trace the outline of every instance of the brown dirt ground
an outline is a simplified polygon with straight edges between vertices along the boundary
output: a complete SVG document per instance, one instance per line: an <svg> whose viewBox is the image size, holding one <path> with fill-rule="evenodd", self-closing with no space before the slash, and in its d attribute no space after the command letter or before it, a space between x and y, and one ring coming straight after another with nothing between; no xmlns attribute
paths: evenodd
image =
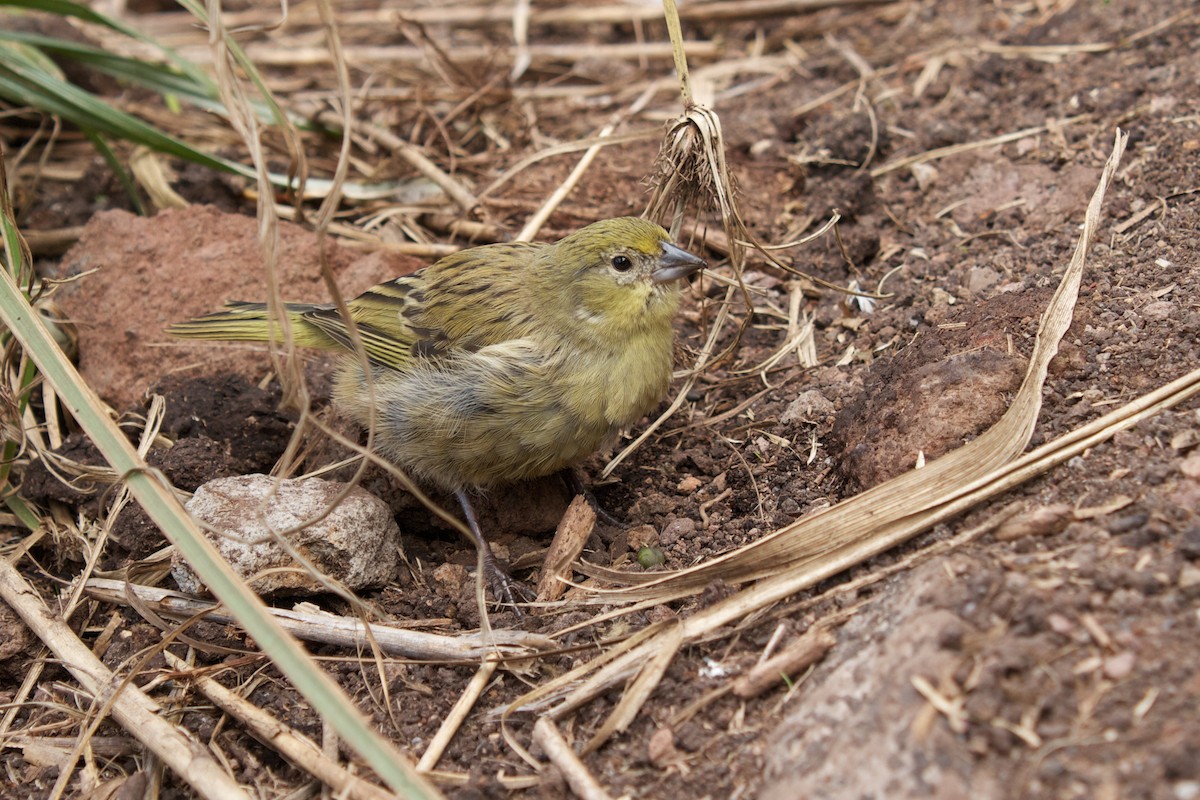
<svg viewBox="0 0 1200 800"><path fill-rule="evenodd" d="M1191 7L1190 0L1025 5L952 1L907 3L756 25L689 26L694 37L749 41L760 30L769 51L793 37L808 51L796 74L718 102L749 228L764 241L779 241L838 208L844 251L829 237L793 251L796 266L830 282L883 288L889 294L868 314L831 291L807 297L822 366L806 370L787 359L768 376L772 389L732 418L705 424L765 388L760 376L735 374L780 347L778 321L759 314L732 363L697 384L684 411L595 491L604 507L632 525L650 525L669 567L686 567L769 532L967 440L996 420L1016 386L1040 315L1075 244L1079 222L1118 125L1132 136L1084 276L1076 318L1051 369L1034 444L1047 441L1195 368L1200 345L1200 30L1195 16L1131 37ZM986 505L789 602L729 637L684 649L636 722L584 761L615 797L919 797L1190 798L1200 796L1200 436L1200 410L1193 401L1155 417ZM114 255L95 240L140 224L136 247L61 297L82 318L81 361L86 375L99 357L136 367L112 379L109 400L128 408L151 383L168 398L166 434L180 443L155 457L182 489L219 475L267 468L291 431L272 388L256 388L267 368L243 361L242 374L184 366L167 375L153 367L166 341L151 328L227 299L211 271L196 280L142 222L108 215L64 262L66 272ZM386 708L377 671L343 650L314 647L383 733L418 756L471 675L471 667L388 663ZM410 572L368 598L397 619L445 618L448 631L477 626L471 584L430 578L443 562L473 566L474 554L415 504L396 502ZM835 646L815 669L751 701L721 696L681 723L675 714L754 663L779 627L785 642L834 612L852 608ZM812 32L827 27L875 67L899 66L866 82L878 133L873 163L1070 118L1045 133L875 177L837 160L858 161L870 151L872 120L850 93L797 119L793 110L858 75L853 66ZM550 228L563 232L589 220L638 211L656 142L606 149ZM528 772L484 713L523 692L525 685L508 677L495 683L438 766L472 776L453 798L504 796L494 776ZM301 773L199 701L182 712L182 725L223 752L239 780L274 798L304 782ZM1127 497L1120 510L998 537L990 534L853 591L830 591L1011 510L1102 506ZM509 560L542 548L567 497L553 488L493 496L487 526ZM570 168L553 159L536 165L485 214L514 230ZM116 614L120 624L103 658L112 667L159 640L159 632L130 610L92 607L80 624L89 640ZM303 700L269 671L248 698L316 739L322 726ZM0 752L10 797L45 797L57 771L12 747ZM160 534L135 512L126 512L101 566L112 569L161 546ZM218 248L234 274L248 274L253 256L212 211L194 238ZM151 293L152 317L129 314L119 332L104 323L127 295L111 272L123 269ZM588 134L597 120L565 106L541 111L536 125L563 140ZM628 531L600 525L585 556L603 565L630 560ZM1039 58L990 52L984 45L1121 44L1101 52ZM19 647L0 651L0 702L11 698L29 666ZM788 276L761 264L751 277L777 307L787 308ZM573 719L572 736L585 740L611 709L616 695L589 704ZM959 705L962 726L932 709L912 680L922 678ZM697 290L682 313L680 341L695 350L704 299ZM31 467L25 489L38 497L93 504L61 491ZM247 644L235 630L200 624L191 637L234 648ZM127 747L96 761L107 778L143 764ZM930 51L947 53L946 64L919 97L912 90ZM34 550L43 568L67 580L77 574L68 554ZM14 727L71 724L61 712L30 707ZM564 621L499 613L493 624L558 627ZM657 612L685 615L728 590L717 585L697 599ZM64 672L50 668L41 699L63 699ZM595 26L590 35L615 42L631 35L628 26ZM345 259L353 290L379 279ZM45 221L55 200L51 184L29 219ZM649 742L665 728L676 749L664 758ZM543 664L544 675L567 669L587 654ZM162 797L192 796L168 775ZM227 684L247 679L257 666L224 673ZM533 797L566 791L551 777ZM1151 205L1157 209L1123 230L1117 227ZM324 362L310 369L318 396Z"/></svg>

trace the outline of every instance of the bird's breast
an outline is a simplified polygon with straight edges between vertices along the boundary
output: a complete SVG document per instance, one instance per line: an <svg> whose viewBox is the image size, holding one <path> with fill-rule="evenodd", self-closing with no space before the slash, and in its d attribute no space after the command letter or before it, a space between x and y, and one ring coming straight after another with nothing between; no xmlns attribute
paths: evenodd
<svg viewBox="0 0 1200 800"><path fill-rule="evenodd" d="M669 383L672 367L672 337L669 329L634 335L618 342L595 342L585 347L576 348L565 355L562 370L566 404L582 417L618 428L631 426L659 402Z"/></svg>

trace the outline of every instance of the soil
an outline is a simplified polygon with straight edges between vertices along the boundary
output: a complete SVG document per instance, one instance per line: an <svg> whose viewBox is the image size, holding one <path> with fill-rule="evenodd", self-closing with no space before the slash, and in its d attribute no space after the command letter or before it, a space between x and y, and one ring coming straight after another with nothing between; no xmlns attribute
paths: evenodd
<svg viewBox="0 0 1200 800"><path fill-rule="evenodd" d="M1020 382L1040 316L1074 248L1086 205L1119 125L1132 137L1089 258L1073 323L1052 365L1033 445L1050 440L1196 368L1200 337L1200 23L1190 0L988 4L954 1L905 3L732 25L689 23L689 37L801 54L794 71L717 100L748 229L762 242L788 241L838 210L840 233L785 252L792 266L822 280L884 293L873 305L809 286L802 307L815 323L818 367L803 367L790 355L763 375L753 368L784 345L786 330L765 308L787 309L795 277L759 259L746 274L762 303L731 361L705 375L673 418L606 481L593 481L610 454L598 454L581 469L601 505L626 525L600 523L584 548L586 561L636 570L636 547L655 545L670 569L705 561L961 445L999 419ZM684 648L635 722L583 761L613 797L706 797L1200 798L1200 406L1194 400L1159 414L1051 471L708 642ZM269 470L295 429L263 349L170 343L161 328L230 300L262 297L255 223L226 202L139 218L121 210L93 213L80 243L46 274L81 275L56 297L80 327L80 370L113 407L144 414L149 389L165 398L167 449L151 449L150 461L186 491L213 477ZM364 595L387 619L431 621L443 633L477 628L472 549L422 506L374 471L362 483L395 508L407 567L399 583ZM382 672L337 646L311 646L383 734L417 759L476 668L389 660ZM595 219L638 212L658 143L652 139L604 150L544 233L550 237ZM487 714L528 689L507 674L493 683L438 765L470 777L450 797L506 796L496 775L530 774ZM537 561L570 498L552 479L480 497L482 524L504 562ZM182 726L223 755L238 780L273 798L305 784L305 775L198 699L181 712ZM707 697L773 648L834 617L837 643L820 663L757 698ZM232 663L219 680L237 686L262 671L247 699L319 741L322 721L276 673L216 650L196 652L198 664ZM480 211L485 221L513 232L571 168L570 159L538 161ZM93 604L75 620L90 643L113 621L102 660L115 667L160 641L160 632L130 609ZM418 267L420 261L333 246L327 258L347 294ZM73 730L66 672L52 665L12 730ZM320 300L317 242L299 226L284 225L287 299ZM99 566L118 570L166 544L138 509L123 510ZM47 797L58 769L17 746L0 750L10 797ZM109 498L66 489L36 462L21 473L26 498L95 514ZM701 348L717 291L698 281L679 315L682 357ZM546 104L537 118L538 134L571 141L597 129L598 111ZM870 169L904 156L1044 125L1043 132L877 175ZM46 542L21 569L41 586L78 575L78 556ZM34 649L0 647L0 702L15 697ZM579 609L557 617L494 612L491 624L550 632L592 614ZM587 741L619 698L612 692L583 707L566 725L575 742ZM633 616L627 624L691 613L732 590L715 584L698 597ZM536 146L514 135L514 148L462 167L493 178ZM305 363L316 411L326 416L331 363L316 356ZM250 648L237 629L201 623L187 635L215 647ZM138 774L146 762L132 747L95 762L103 777ZM874 67L863 86L798 115L796 110L859 76L849 50ZM1009 514L1014 524L951 549L938 544ZM543 661L540 678L561 673L595 654L590 650ZM56 187L44 185L27 219L49 225ZM566 788L552 768L527 796L562 796ZM185 185L199 201L223 194L189 171ZM598 41L624 41L629 25L588 27ZM73 436L64 454L87 463L90 445ZM162 797L193 796L168 773ZM510 727L527 746L532 720L518 717ZM341 599L314 599L333 613L352 613ZM522 117L515 101L498 118L511 127ZM106 721L96 735L118 737L121 729ZM568 42L575 29L541 33ZM310 461L335 458L317 446ZM676 113L664 95L660 117Z"/></svg>

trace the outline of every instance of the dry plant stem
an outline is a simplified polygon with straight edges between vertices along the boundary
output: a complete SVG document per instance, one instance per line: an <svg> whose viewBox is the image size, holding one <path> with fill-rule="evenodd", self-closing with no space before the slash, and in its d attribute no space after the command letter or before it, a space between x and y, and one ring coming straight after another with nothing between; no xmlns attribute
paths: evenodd
<svg viewBox="0 0 1200 800"><path fill-rule="evenodd" d="M341 109L340 128L342 132L341 145L330 187L315 216L315 230L320 259L321 276L334 305L345 318L350 319L344 299L329 267L326 237L329 225L340 202L348 168L352 129L350 80L341 41L328 0L318 0L319 14L335 69ZM354 593L326 576L298 551L289 538L291 534L321 520L344 500L358 483L369 464L364 458L359 463L356 471L336 497L330 500L322 512L284 531L271 531L276 543L310 574L328 589L361 608ZM276 467L276 474L287 474L295 463L302 440L301 433L312 415L302 377L298 388L300 415L296 434L292 436ZM371 375L365 351L361 346L355 324L351 321L349 332L352 344L366 374ZM374 424L369 425L367 447L371 448L374 432ZM266 215L262 219L277 226L278 216ZM260 215L267 205L274 212L274 203L262 203L260 197ZM288 359L288 367L297 368L298 360ZM374 386L368 381L368 392L374 392ZM370 628L364 630L370 642Z"/></svg>
<svg viewBox="0 0 1200 800"><path fill-rule="evenodd" d="M659 43L584 44L532 45L528 51L533 64L574 63L585 60L632 61L643 59L666 59L672 56L670 47ZM328 52L325 48L300 45L284 48L272 45L250 45L245 52L257 65L299 67L328 64ZM389 46L357 46L347 49L347 58L364 69L387 64L427 64L428 53L421 48ZM454 52L456 63L490 62L496 58L494 46L457 45ZM689 40L685 46L689 55L702 58L717 58L722 54L720 43L701 40ZM180 55L202 63L206 54L189 46L178 49Z"/></svg>
<svg viewBox="0 0 1200 800"><path fill-rule="evenodd" d="M939 541L927 548L915 551L895 562L866 572L858 577L830 588L826 591L774 609L770 613L775 619L798 618L801 613L836 597L856 594L862 589L880 582L894 574L905 572L926 561L949 553L993 530L1020 510L1014 506L1002 510L984 522L970 529L957 533L951 538ZM829 619L822 619L822 623L828 624ZM739 630L746 625L738 624Z"/></svg>
<svg viewBox="0 0 1200 800"><path fill-rule="evenodd" d="M376 235L357 227L343 223L331 223L327 229L330 234L339 237L340 246L361 250L393 252L433 259L438 259L462 249L459 245L437 242L385 242ZM301 216L291 207L276 205L276 212L281 219L293 221Z"/></svg>
<svg viewBox="0 0 1200 800"><path fill-rule="evenodd" d="M85 584L92 574L105 546L111 526L130 499L127 487L123 487L111 506L100 532L86 549L88 553L84 568L74 581L69 595L60 602L62 619L71 619L84 595ZM26 675L10 709L0 723L0 738L6 733L21 705L38 683L45 663L40 656ZM137 449L138 455L144 458L156 438L163 418L164 402L162 397L156 395L152 401ZM41 536L29 535L9 558L8 563L15 566ZM70 767L60 768L60 779L56 784L55 791L61 793L66 787L67 780L79 755L78 748L69 757ZM44 401L49 410L54 406L48 399L53 393L51 382L45 382L43 386ZM94 725L98 725L103 715L94 721ZM45 523L38 530L45 531Z"/></svg>
<svg viewBox="0 0 1200 800"><path fill-rule="evenodd" d="M502 173L478 194L480 200L495 194L498 190L530 166L548 158L589 149L595 146L617 146L660 136L658 129L638 131L619 135L609 135L602 138L594 137L585 140L560 143L532 153L522 158ZM496 241L502 241L497 235L484 233L484 237ZM431 227L445 227L430 222Z"/></svg>
<svg viewBox="0 0 1200 800"><path fill-rule="evenodd" d="M356 617L343 617L326 614L309 614L289 609L271 608L270 612L285 630L300 639L357 649L368 646L372 641L386 654L416 659L458 662L474 662L496 652L507 657L526 657L553 647L552 641L536 634L504 630L494 631L490 637L468 634L452 637L379 625L365 625ZM213 602L193 599L156 587L133 585L118 580L94 579L87 582L87 596L109 603L125 604L127 591L165 618L183 621L204 613L204 620L221 624L236 624L236 620Z"/></svg>
<svg viewBox="0 0 1200 800"><path fill-rule="evenodd" d="M528 48L529 21L531 12L530 0L514 0L512 15L513 38L515 47L514 63L510 73L511 82L516 83L528 68L532 61Z"/></svg>
<svg viewBox="0 0 1200 800"><path fill-rule="evenodd" d="M499 658L493 655L486 658L463 692L459 699L444 720L417 764L417 771L426 772L433 770L451 741L483 693L500 662Z"/></svg>
<svg viewBox="0 0 1200 800"><path fill-rule="evenodd" d="M206 0L210 28L209 43L221 99L227 110L231 123L250 151L257 177L259 235L267 281L267 303L270 316L278 324L283 350L289 357L283 361L278 350L272 346L268 351L284 389L283 404L300 410L301 416L295 432L280 463L286 467L292 463L306 425L313 423L307 389L299 359L291 357L295 352L293 332L281 293L277 270L279 239L279 221L272 198L272 190L256 118L234 69L226 41L219 0ZM284 539L287 532L272 531L277 543L329 589L353 604L359 603L354 595L319 572ZM348 332L356 355L361 359L364 371L370 374L366 353L353 320L347 312L335 282L327 280L327 285L339 310L348 322ZM329 18L331 12L326 8L321 12L337 62L344 96L349 94L348 81L340 42ZM339 181L335 181L323 207L325 217L332 210ZM367 450L371 449L375 426L373 419L368 426ZM375 408L373 382L367 381L366 386L371 399L370 407ZM299 530L321 518L319 516L292 527L291 531ZM393 466L393 472L401 474L401 482L409 489L413 483ZM339 162L339 175L344 173L347 160L344 156ZM349 145L348 133L343 138L343 154ZM413 777L405 766L400 766L406 778ZM352 484L347 484L342 497L351 492ZM382 739L376 738L372 745L382 744Z"/></svg>
<svg viewBox="0 0 1200 800"><path fill-rule="evenodd" d="M515 237L515 241L531 241L549 217L580 181L604 145L600 140L587 149L571 173L538 210L525 224L519 234ZM650 89L640 95L629 107L608 124L597 134L596 139L602 140L611 136L622 120L639 112L654 95Z"/></svg>
<svg viewBox="0 0 1200 800"><path fill-rule="evenodd" d="M918 164L978 149L1000 145L1043 133L1055 128L1065 127L1090 119L1091 115L1084 114L1056 120L1052 124L1028 128L978 141L962 143L934 149L895 160L870 170L871 177L877 177Z"/></svg>
<svg viewBox="0 0 1200 800"><path fill-rule="evenodd" d="M633 721L660 681L684 642L684 627L676 622L663 624L659 633L640 647L630 650L631 654L642 656L635 663L628 665L636 668L635 676L625 690L616 706L585 746L585 753L595 752L613 733L624 732ZM615 662L609 669L619 671L623 665Z"/></svg>
<svg viewBox="0 0 1200 800"><path fill-rule="evenodd" d="M405 141L387 129L367 122L362 122L357 125L359 131L398 155L424 176L439 186L456 205L465 213L471 212L478 204L476 197L462 185L444 172L417 147ZM340 127L343 123L341 116L328 110L318 114L317 119L323 124Z"/></svg>
<svg viewBox="0 0 1200 800"><path fill-rule="evenodd" d="M171 724L159 716L161 709L137 687L126 685L112 701L112 715L126 730L191 786L201 797L225 800L247 800L247 796L229 774L199 745L188 739ZM122 683L88 648L61 618L53 613L34 590L6 560L0 559L0 597L19 614L24 622L50 649L86 691L98 700L108 696L113 687Z"/></svg>
<svg viewBox="0 0 1200 800"><path fill-rule="evenodd" d="M171 667L179 672L182 679L190 682L220 709L245 725L256 738L279 753L291 763L326 784L342 797L364 800L385 800L395 795L354 775L336 762L327 757L313 741L211 678L192 670L188 664L168 651L164 651L163 656Z"/></svg>
<svg viewBox="0 0 1200 800"><path fill-rule="evenodd" d="M611 796L602 787L563 737L554 723L548 718L542 717L534 724L533 739L542 749L548 758L562 773L575 795L586 800L610 800Z"/></svg>
<svg viewBox="0 0 1200 800"><path fill-rule="evenodd" d="M543 779L537 775L509 775L501 771L491 776L498 784L508 790L513 791L535 788L543 784ZM458 787L466 786L477 782L471 774L437 770L434 770L424 774L436 784L445 786Z"/></svg>
<svg viewBox="0 0 1200 800"><path fill-rule="evenodd" d="M208 46L214 68L220 99L227 112L230 123L248 149L255 168L258 196L257 200L258 236L262 253L267 286L267 303L271 317L277 321L283 349L288 355L295 352L293 333L281 293L277 270L279 242L279 222L272 199L274 190L268 172L257 120L236 70L225 39L225 30L220 0L205 0L209 29ZM274 349L270 348L273 365L283 387L283 405L304 409L309 408L305 380L296 359L292 358L282 361Z"/></svg>
<svg viewBox="0 0 1200 800"><path fill-rule="evenodd" d="M716 2L687 3L679 16L690 21L728 21L800 14L831 8L848 8L887 4L895 0L720 0ZM601 23L614 24L658 21L663 15L653 4L626 3L603 4L578 3L561 6L533 6L529 25L589 25ZM476 5L447 5L405 8L402 15L410 22L458 27L482 27L513 24L513 8L511 3L492 3ZM348 9L339 14L342 27L395 25L397 13L392 6L368 10ZM195 22L190 16L167 12L138 21L139 28L160 39ZM227 25L236 28L261 25L268 17L261 9L227 13ZM311 24L314 17L311 6L299 6L290 15L291 25ZM278 17L277 11L268 18Z"/></svg>
<svg viewBox="0 0 1200 800"><path fill-rule="evenodd" d="M664 16L673 50L673 56L681 95L681 99L685 112L691 108L694 103L680 22L679 13L675 0L662 0Z"/></svg>
<svg viewBox="0 0 1200 800"><path fill-rule="evenodd" d="M69 227L38 231L23 231L23 235L33 255L40 256L54 256L63 254L78 241L84 229L82 225Z"/></svg>
<svg viewBox="0 0 1200 800"><path fill-rule="evenodd" d="M732 690L735 695L744 699L754 697L772 688L787 676L794 675L821 660L836 643L836 636L824 628L812 628L781 652L763 662L735 680Z"/></svg>
<svg viewBox="0 0 1200 800"><path fill-rule="evenodd" d="M583 549L594 528L596 513L585 496L577 495L572 501L560 522L544 560L536 591L538 603L550 603L558 600L566 590L571 577L572 565Z"/></svg>

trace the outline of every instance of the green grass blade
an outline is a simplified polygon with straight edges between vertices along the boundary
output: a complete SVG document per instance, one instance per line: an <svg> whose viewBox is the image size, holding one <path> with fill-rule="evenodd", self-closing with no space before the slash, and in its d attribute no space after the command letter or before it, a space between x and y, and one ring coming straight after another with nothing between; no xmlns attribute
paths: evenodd
<svg viewBox="0 0 1200 800"><path fill-rule="evenodd" d="M217 100L217 92L210 82L198 85L192 77L179 71L174 67L119 55L85 44L32 32L0 30L0 40L20 44L86 65L120 80L128 81L163 94L178 94L208 110L224 110Z"/></svg>
<svg viewBox="0 0 1200 800"><path fill-rule="evenodd" d="M202 69L152 39L120 21L107 16L88 7L68 0L0 0L0 8L7 7L18 8L71 17L94 24L103 26L158 49L166 59L190 77L198 85L212 85L212 80Z"/></svg>
<svg viewBox="0 0 1200 800"><path fill-rule="evenodd" d="M17 103L27 105L58 116L84 130L139 144L170 155L215 169L253 177L253 171L242 164L200 151L166 134L137 118L113 107L97 97L67 81L41 70L30 64L11 59L0 63L0 93Z"/></svg>
<svg viewBox="0 0 1200 800"><path fill-rule="evenodd" d="M35 512L34 513L24 499L14 494L10 494L5 500L6 505L22 524L31 531L37 530L41 525L41 521Z"/></svg>

